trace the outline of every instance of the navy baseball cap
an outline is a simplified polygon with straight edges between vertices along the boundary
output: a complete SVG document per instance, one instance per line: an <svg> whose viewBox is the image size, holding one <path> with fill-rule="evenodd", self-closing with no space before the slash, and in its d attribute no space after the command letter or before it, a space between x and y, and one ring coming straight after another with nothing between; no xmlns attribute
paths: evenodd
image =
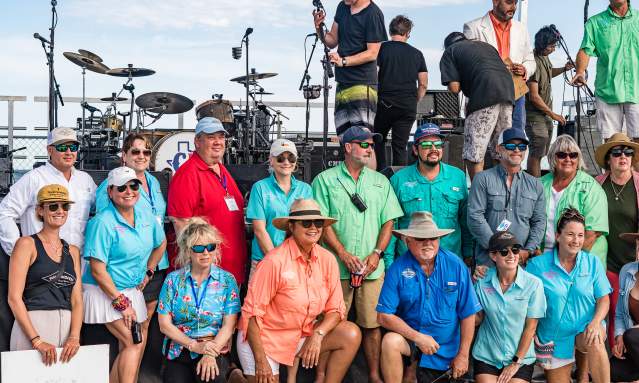
<svg viewBox="0 0 639 383"><path fill-rule="evenodd" d="M342 135L340 140L341 144L349 143L355 141L364 141L371 138L376 142L381 142L382 138L381 134L372 132L366 127L359 125L354 125L347 129Z"/></svg>
<svg viewBox="0 0 639 383"><path fill-rule="evenodd" d="M491 251L498 251L505 248L510 247L517 246L522 247L515 235L508 231L497 231L490 237L489 241L488 250Z"/></svg>
<svg viewBox="0 0 639 383"><path fill-rule="evenodd" d="M444 139L445 136L441 133L440 127L436 124L432 123L424 123L418 127L414 134L414 143L418 143L420 139L425 137L432 136L438 136L440 139Z"/></svg>
<svg viewBox="0 0 639 383"><path fill-rule="evenodd" d="M512 128L505 130L501 135L499 142L499 144L506 143L513 140L520 140L529 145L529 141L525 131L519 128L512 127Z"/></svg>
<svg viewBox="0 0 639 383"><path fill-rule="evenodd" d="M198 121L196 126L195 131L196 136L202 133L209 134L217 133L218 132L222 132L226 135L229 135L222 124L219 119L212 117L204 117Z"/></svg>

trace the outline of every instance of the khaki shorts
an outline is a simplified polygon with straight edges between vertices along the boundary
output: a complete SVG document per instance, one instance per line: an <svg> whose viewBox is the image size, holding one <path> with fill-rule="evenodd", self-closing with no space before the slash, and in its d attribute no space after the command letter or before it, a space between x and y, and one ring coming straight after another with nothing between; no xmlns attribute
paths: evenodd
<svg viewBox="0 0 639 383"><path fill-rule="evenodd" d="M529 155L536 158L542 158L547 155L549 148L554 126L552 120L548 117L543 119L533 119L527 120L526 128L525 130L530 142L529 149Z"/></svg>
<svg viewBox="0 0 639 383"><path fill-rule="evenodd" d="M383 276L375 280L365 280L359 288L355 289L351 288L349 280L341 280L342 289L347 313L349 312L354 299L356 319L355 323L361 327L367 329L372 329L380 327L377 321L377 313L376 308L384 280Z"/></svg>
<svg viewBox="0 0 639 383"><path fill-rule="evenodd" d="M624 126L628 136L632 139L639 138L639 104L628 103L614 104L609 104L597 98L596 101L597 115L597 125L598 129L601 133L603 139L609 139L614 133L624 131Z"/></svg>

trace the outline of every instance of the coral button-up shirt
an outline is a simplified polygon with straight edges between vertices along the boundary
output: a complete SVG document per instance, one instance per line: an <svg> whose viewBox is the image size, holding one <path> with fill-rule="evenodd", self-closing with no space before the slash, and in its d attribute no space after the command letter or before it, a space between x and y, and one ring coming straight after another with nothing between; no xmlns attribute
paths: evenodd
<svg viewBox="0 0 639 383"><path fill-rule="evenodd" d="M278 247L270 251L259 264L249 283L248 293L244 302L239 328L247 335L249 318L255 317L258 325L263 346L267 356L280 363L292 366L294 359L300 338L312 335L317 316L323 313L337 312L343 320L345 313L345 306L340 281L339 269L334 256L327 250L318 245L313 246L310 257L307 261L293 238L288 238Z"/></svg>
<svg viewBox="0 0 639 383"><path fill-rule="evenodd" d="M498 50L500 57L504 60L510 57L510 32L512 24L510 20L504 27L502 24L493 14L491 10L491 12L489 12L490 18L494 28L496 37Z"/></svg>

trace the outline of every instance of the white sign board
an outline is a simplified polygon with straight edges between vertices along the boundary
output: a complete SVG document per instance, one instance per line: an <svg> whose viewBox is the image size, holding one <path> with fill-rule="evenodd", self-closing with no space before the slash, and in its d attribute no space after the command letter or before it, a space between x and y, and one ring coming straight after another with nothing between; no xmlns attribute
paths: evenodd
<svg viewBox="0 0 639 383"><path fill-rule="evenodd" d="M34 350L24 351L2 352L0 357L1 361L1 382L6 383L21 383L25 382L36 383L82 383L86 382L97 383L109 383L109 345L103 345L81 346L76 355L67 363L59 362L51 366L46 366L42 361L40 353ZM57 348L58 358L63 349Z"/></svg>

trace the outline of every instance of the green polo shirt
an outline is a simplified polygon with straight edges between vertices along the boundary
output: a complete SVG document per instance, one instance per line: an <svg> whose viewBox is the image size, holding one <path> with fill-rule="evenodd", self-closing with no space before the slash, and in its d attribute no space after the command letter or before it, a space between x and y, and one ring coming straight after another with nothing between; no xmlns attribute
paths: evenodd
<svg viewBox="0 0 639 383"><path fill-rule="evenodd" d="M585 172L579 170L575 177L564 191L557 205L554 225L556 225L564 209L572 207L578 210L585 218L585 230L599 232L603 234L598 237L591 249L590 253L600 259L604 268L606 267L606 260L608 249L606 237L609 231L607 196L602 188L596 180ZM553 179L553 173L548 173L540 179L543 186L546 202L547 215L552 200L551 191Z"/></svg>
<svg viewBox="0 0 639 383"><path fill-rule="evenodd" d="M428 211L432 213L434 221L440 229L451 229L456 230L440 239L440 246L464 258L473 256L473 240L467 226L467 207L468 191L466 175L463 171L453 166L440 162L440 172L431 182L419 172L417 163L403 168L393 175L390 181L404 211L404 216L396 222L396 229L404 229L408 227L412 214L417 211ZM395 250L396 257L402 255L407 249L405 243L393 237L393 247L389 246L388 251Z"/></svg>
<svg viewBox="0 0 639 383"><path fill-rule="evenodd" d="M584 33L581 48L587 55L597 57L597 69L595 85L596 89L595 95L608 104L627 103L639 103L639 15L635 15L635 9L629 9L625 17L621 17L614 13L609 7L604 11L590 18L585 25Z"/></svg>
<svg viewBox="0 0 639 383"><path fill-rule="evenodd" d="M336 166L326 170L317 175L312 184L314 198L320 206L322 213L338 220L332 227L338 238L348 252L363 260L374 251L381 227L388 221L403 216L403 212L389 181L384 175L366 167L363 168L357 181L352 178L342 161ZM392 253L388 253L380 262L377 270L370 274L366 279L378 279L383 273L385 269L385 263L392 263ZM360 212L352 202L349 195L358 194L366 204L367 208L364 212ZM341 260L336 256L339 266L341 279L350 279L350 272Z"/></svg>

